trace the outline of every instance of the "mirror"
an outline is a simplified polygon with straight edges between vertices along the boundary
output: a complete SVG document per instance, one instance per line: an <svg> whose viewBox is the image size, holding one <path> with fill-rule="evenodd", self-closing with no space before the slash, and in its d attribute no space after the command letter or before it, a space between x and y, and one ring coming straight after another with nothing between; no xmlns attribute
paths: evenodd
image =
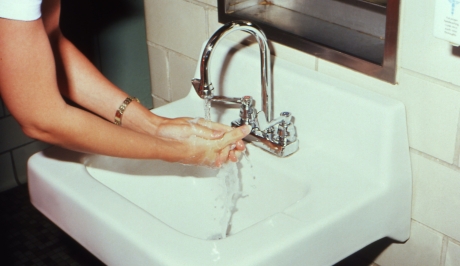
<svg viewBox="0 0 460 266"><path fill-rule="evenodd" d="M399 0L261 0L218 0L218 8L219 22L224 23L234 20L249 20L260 26L270 40L277 42L374 77L394 84L396 76L396 59L399 12Z"/></svg>

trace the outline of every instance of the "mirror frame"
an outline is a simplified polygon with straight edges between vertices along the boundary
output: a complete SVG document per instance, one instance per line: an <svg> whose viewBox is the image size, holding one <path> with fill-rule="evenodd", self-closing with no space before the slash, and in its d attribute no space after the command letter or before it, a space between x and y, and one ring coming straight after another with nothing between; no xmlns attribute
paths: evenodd
<svg viewBox="0 0 460 266"><path fill-rule="evenodd" d="M377 64L342 52L310 41L295 35L286 30L281 30L263 22L255 21L255 23L263 29L268 39L331 62L338 64L367 75L394 84L396 83L397 57L398 32L399 24L400 0L388 0L386 8L385 38L382 64ZM237 12L226 12L226 0L218 0L218 19L220 23L226 23L234 20L249 19L238 16Z"/></svg>

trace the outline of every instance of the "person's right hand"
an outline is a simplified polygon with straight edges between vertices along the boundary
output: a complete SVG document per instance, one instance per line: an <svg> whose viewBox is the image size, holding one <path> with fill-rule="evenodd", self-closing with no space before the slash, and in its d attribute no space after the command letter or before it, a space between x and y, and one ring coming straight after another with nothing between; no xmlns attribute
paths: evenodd
<svg viewBox="0 0 460 266"><path fill-rule="evenodd" d="M212 167L219 167L223 164L229 161L236 162L241 154L241 152L245 150L245 146L242 140L251 130L251 126L244 126L237 128L233 128L222 124L209 121L203 119L181 118L170 119L164 118L162 122L158 125L155 135L171 143L178 147L171 161L174 161L186 164L201 165Z"/></svg>

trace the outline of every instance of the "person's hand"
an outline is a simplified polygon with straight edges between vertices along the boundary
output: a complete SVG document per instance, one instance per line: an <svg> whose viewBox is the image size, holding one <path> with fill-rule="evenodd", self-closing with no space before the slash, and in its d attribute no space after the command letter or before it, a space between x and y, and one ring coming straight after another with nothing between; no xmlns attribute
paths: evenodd
<svg viewBox="0 0 460 266"><path fill-rule="evenodd" d="M251 130L250 126L243 126L235 129L229 126L201 119L183 118L178 118L172 119L164 118L158 127L155 133L156 136L175 143L181 146L178 150L176 156L176 161L186 164L204 165L214 167L219 167L227 161L231 161L236 162L245 148L244 142L242 140Z"/></svg>

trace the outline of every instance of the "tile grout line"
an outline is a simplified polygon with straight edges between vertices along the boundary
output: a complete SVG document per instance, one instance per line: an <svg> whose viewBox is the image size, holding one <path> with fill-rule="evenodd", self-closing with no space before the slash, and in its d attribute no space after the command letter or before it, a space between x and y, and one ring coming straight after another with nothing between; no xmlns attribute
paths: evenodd
<svg viewBox="0 0 460 266"><path fill-rule="evenodd" d="M449 241L448 236L444 235L443 237L441 250L440 259L440 266L444 266L445 264L446 257L448 244Z"/></svg>
<svg viewBox="0 0 460 266"><path fill-rule="evenodd" d="M410 147L409 149L411 153L421 156L424 158L439 164L452 170L458 172L460 172L460 166L442 160L426 153L418 150L414 148Z"/></svg>
<svg viewBox="0 0 460 266"><path fill-rule="evenodd" d="M13 156L13 152L12 151L8 153L10 153L11 163L12 161L13 170L14 178L16 182L16 186L20 185L21 183L19 182L19 178L17 173L15 161Z"/></svg>

